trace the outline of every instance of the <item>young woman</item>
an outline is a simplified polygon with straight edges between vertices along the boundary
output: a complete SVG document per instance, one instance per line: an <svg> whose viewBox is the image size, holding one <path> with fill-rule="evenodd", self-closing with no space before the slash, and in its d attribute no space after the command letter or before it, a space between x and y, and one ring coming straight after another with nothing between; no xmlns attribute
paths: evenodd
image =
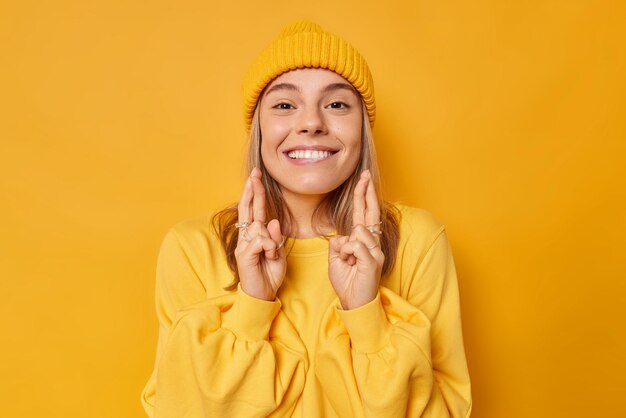
<svg viewBox="0 0 626 418"><path fill-rule="evenodd" d="M471 410L470 385L463 346L456 274L444 227L425 211L382 201L377 194L378 172L370 128L375 116L373 84L366 62L350 44L310 22L302 21L288 26L253 65L244 83L245 120L250 131L249 173L239 204L210 218L180 222L164 238L158 262L156 300L160 331L155 370L145 388L142 401L149 417L468 417Z"/></svg>

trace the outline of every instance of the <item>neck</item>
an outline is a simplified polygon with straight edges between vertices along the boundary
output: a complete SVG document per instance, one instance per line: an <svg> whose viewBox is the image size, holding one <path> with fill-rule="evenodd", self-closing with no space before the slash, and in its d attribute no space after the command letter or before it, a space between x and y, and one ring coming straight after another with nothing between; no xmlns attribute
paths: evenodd
<svg viewBox="0 0 626 418"><path fill-rule="evenodd" d="M292 216L291 220L295 230L290 231L289 235L295 238L307 238L316 237L320 235L315 229L313 223L313 214L326 195L304 195L294 194L289 191L283 189L282 192L285 204L289 209ZM321 219L322 223L318 227L322 233L329 233L332 229L325 214Z"/></svg>

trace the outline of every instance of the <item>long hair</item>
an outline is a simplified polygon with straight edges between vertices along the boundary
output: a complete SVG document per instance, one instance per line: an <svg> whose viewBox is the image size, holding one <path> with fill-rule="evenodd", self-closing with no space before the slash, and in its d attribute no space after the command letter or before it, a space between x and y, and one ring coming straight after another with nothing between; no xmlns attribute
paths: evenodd
<svg viewBox="0 0 626 418"><path fill-rule="evenodd" d="M380 178L373 138L365 106L361 100L363 118L361 138L361 150L359 160L354 171L348 179L323 199L314 212L312 221L314 230L321 236L329 238L320 232L324 218L328 219L338 235L350 235L352 226L353 193L363 170L370 169L371 179L377 191L380 209L381 228L380 245L385 258L382 270L383 277L390 271L395 262L399 238L399 223L400 213L396 207L381 198ZM262 139L259 118L259 109L258 105L254 112L251 126L247 160L247 172L250 173L254 167L258 167L262 174L261 179L266 191L266 203L267 219L279 219L282 231L288 233L295 228L293 216L284 202L279 184L271 177L263 162L261 154L261 143ZM213 215L212 221L213 227L219 238L225 252L228 265L236 278L225 290L234 290L239 282L235 251L239 234L235 225L238 221L238 209L236 203Z"/></svg>

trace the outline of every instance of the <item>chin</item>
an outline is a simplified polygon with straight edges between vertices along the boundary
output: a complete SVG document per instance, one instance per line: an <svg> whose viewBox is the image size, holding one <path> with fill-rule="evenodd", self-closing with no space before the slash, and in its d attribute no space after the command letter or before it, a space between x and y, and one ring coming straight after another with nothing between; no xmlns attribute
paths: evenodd
<svg viewBox="0 0 626 418"><path fill-rule="evenodd" d="M315 177L303 179L293 179L284 183L282 187L293 193L303 195L325 195L337 189L343 182L330 181L326 178L322 179Z"/></svg>

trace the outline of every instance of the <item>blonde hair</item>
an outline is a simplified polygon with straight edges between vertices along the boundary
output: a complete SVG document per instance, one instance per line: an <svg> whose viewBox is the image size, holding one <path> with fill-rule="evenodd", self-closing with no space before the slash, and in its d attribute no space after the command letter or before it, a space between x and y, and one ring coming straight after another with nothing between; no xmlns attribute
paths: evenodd
<svg viewBox="0 0 626 418"><path fill-rule="evenodd" d="M399 238L399 212L397 208L380 197L380 177L370 124L367 118L367 109L365 103L361 100L363 115L360 158L354 171L344 183L325 197L313 214L313 228L320 236L329 237L321 233L321 224L324 219L329 219L338 235L350 235L352 227L352 211L354 190L363 170L370 169L371 179L379 196L379 205L381 209L381 249L385 257L382 272L383 277L391 270L395 262ZM266 203L267 219L279 219L283 232L288 234L294 229L293 218L288 208L283 203L281 187L270 175L263 163L261 152L261 144L262 138L259 120L259 106L257 105L252 118L247 160L247 172L250 173L254 167L258 167L262 174L261 178L266 191ZM225 290L235 290L239 281L236 259L234 254L238 238L238 231L234 224L238 222L238 209L236 203L214 215L212 223L226 254L228 265L235 277L233 282Z"/></svg>

